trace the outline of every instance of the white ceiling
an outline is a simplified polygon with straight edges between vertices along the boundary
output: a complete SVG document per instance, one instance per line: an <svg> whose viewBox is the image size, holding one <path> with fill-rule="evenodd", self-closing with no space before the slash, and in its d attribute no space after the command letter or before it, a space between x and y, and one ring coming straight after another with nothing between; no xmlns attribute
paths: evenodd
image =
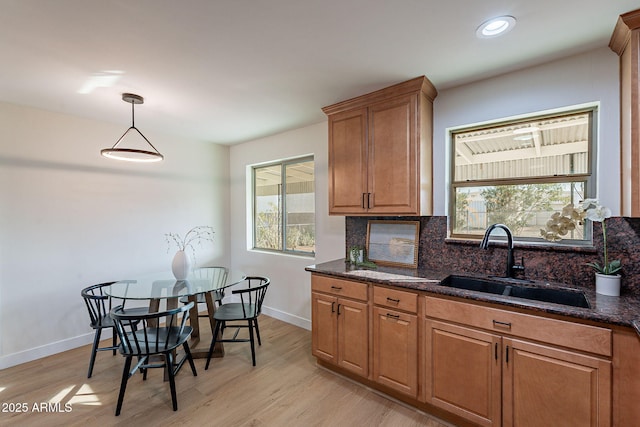
<svg viewBox="0 0 640 427"><path fill-rule="evenodd" d="M120 99L124 91L145 96L145 104L136 107L136 126L144 132L160 132L208 142L233 144L326 120L321 107L425 74L440 90L600 47L606 47L619 15L640 7L637 0L215 0L0 0L0 101L55 111L129 126L131 107ZM474 30L486 19L505 14L517 17L515 30L498 39L476 39ZM86 94L77 93L93 75L114 74L118 79L111 87L99 87Z"/></svg>

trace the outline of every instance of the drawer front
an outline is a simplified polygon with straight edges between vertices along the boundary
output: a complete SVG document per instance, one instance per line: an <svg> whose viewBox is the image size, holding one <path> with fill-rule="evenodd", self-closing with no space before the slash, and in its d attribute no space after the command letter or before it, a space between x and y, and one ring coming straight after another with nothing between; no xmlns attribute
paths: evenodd
<svg viewBox="0 0 640 427"><path fill-rule="evenodd" d="M374 304L401 310L413 313L417 313L417 307L418 295L415 293L382 287L374 286L373 295Z"/></svg>
<svg viewBox="0 0 640 427"><path fill-rule="evenodd" d="M511 335L601 355L606 356L612 356L612 333L610 329L519 313L455 301L426 296L425 314L430 317L484 329L507 335Z"/></svg>
<svg viewBox="0 0 640 427"><path fill-rule="evenodd" d="M317 275L313 274L312 277L312 291L328 293L333 295L351 298L367 302L368 298L368 292L367 294L368 285L364 283L339 279L331 277Z"/></svg>

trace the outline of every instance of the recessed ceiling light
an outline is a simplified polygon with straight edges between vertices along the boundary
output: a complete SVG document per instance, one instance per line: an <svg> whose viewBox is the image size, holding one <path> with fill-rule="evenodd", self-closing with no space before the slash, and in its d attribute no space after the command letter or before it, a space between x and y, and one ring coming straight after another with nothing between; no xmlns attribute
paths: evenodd
<svg viewBox="0 0 640 427"><path fill-rule="evenodd" d="M509 31L515 26L516 20L513 16L501 16L499 17L493 18L481 24L476 30L476 36L479 38L489 38L494 37L505 34Z"/></svg>

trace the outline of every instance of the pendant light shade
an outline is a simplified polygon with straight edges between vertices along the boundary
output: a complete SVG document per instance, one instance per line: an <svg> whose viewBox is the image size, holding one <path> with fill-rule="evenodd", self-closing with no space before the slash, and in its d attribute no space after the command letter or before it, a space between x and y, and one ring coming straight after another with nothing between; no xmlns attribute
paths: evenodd
<svg viewBox="0 0 640 427"><path fill-rule="evenodd" d="M138 95L123 92L122 97L123 101L131 103L132 107L132 124L111 148L101 149L101 155L108 158L127 161L138 162L157 162L163 160L163 156L135 126L135 121L134 108L135 104L140 104L144 103L144 98ZM151 149L127 148L122 148L118 146L132 130L138 133Z"/></svg>

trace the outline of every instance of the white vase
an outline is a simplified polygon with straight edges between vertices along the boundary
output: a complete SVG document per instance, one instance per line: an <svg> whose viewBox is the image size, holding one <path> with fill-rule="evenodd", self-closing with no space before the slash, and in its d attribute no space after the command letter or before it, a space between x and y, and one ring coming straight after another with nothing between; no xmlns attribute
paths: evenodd
<svg viewBox="0 0 640 427"><path fill-rule="evenodd" d="M596 279L596 293L598 294L612 296L620 296L620 287L621 277L619 274L615 275L607 275L599 273L595 273Z"/></svg>
<svg viewBox="0 0 640 427"><path fill-rule="evenodd" d="M178 250L175 255L172 262L172 271L174 275L177 280L184 280L188 277L191 265L191 263L187 253L182 250Z"/></svg>

